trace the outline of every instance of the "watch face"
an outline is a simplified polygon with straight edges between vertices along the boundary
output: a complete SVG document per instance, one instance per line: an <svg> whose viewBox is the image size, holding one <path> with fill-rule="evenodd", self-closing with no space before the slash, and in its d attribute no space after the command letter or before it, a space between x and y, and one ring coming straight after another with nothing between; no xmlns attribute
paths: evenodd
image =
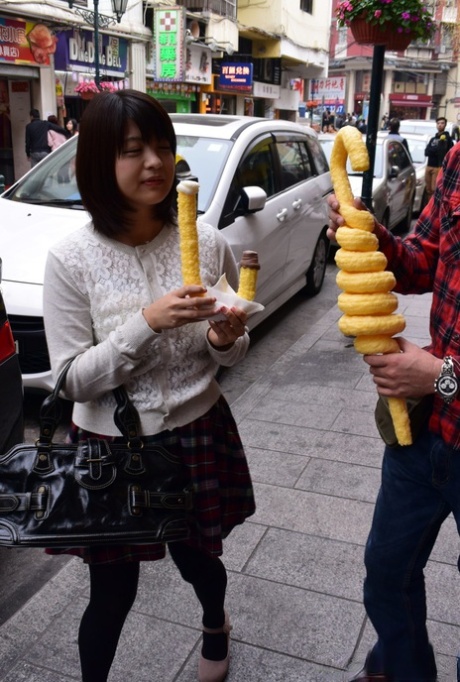
<svg viewBox="0 0 460 682"><path fill-rule="evenodd" d="M455 396L459 389L458 381L456 377L450 376L443 376L438 380L437 388L442 397L451 397Z"/></svg>

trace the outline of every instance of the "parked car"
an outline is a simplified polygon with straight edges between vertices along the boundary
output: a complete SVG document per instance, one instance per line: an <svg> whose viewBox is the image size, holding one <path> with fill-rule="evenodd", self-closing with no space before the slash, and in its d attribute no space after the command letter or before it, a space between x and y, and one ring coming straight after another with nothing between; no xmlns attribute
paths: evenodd
<svg viewBox="0 0 460 682"><path fill-rule="evenodd" d="M23 389L18 357L2 294L0 288L0 455L4 454L14 445L23 441ZM2 278L2 262L0 258L0 286Z"/></svg>
<svg viewBox="0 0 460 682"><path fill-rule="evenodd" d="M407 133L429 135L430 138L435 135L437 131L436 122L434 119L430 120L416 119L403 119L400 123L399 133L405 137ZM447 122L446 129L454 140L457 143L460 139L460 128L458 124L459 123Z"/></svg>
<svg viewBox="0 0 460 682"><path fill-rule="evenodd" d="M416 174L416 191L414 203L414 212L419 213L423 210L427 202L427 196L425 186L425 173L427 162L427 157L424 152L429 141L432 136L425 134L413 134L405 133L404 137L407 141L412 161Z"/></svg>
<svg viewBox="0 0 460 682"><path fill-rule="evenodd" d="M249 320L251 328L278 308L297 292L305 288L309 294L317 294L322 286L328 255L326 195L332 191L328 165L315 132L306 127L285 121L218 115L172 114L178 141L177 153L187 164L192 175L199 179L198 215L201 219L223 231L238 262L244 250L257 250L261 264L256 299L266 307ZM5 254L4 293L9 310L12 328L18 346L24 385L48 390L53 387L42 318L42 288L46 256L51 245L89 220L81 202L74 174L77 137L71 139L37 165L0 197L0 243Z"/></svg>
<svg viewBox="0 0 460 682"><path fill-rule="evenodd" d="M412 217L416 186L416 176L414 167L403 144L383 134L377 136L372 194L373 209L378 221L390 229L397 227L409 230ZM347 171L352 191L355 196L361 196L363 173L353 171L348 159ZM335 136L327 134L320 134L318 138L329 161Z"/></svg>

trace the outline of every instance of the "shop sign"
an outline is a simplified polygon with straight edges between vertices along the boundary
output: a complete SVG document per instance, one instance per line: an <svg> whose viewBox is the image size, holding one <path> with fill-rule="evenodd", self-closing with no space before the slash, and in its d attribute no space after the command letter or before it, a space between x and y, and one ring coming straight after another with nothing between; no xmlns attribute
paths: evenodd
<svg viewBox="0 0 460 682"><path fill-rule="evenodd" d="M335 101L337 99L344 100L345 96L346 78L341 76L337 77L316 79L311 79L310 84L310 99L322 99Z"/></svg>
<svg viewBox="0 0 460 682"><path fill-rule="evenodd" d="M0 17L0 61L9 63L48 66L50 65L50 55L55 53L57 38L46 24Z"/></svg>
<svg viewBox="0 0 460 682"><path fill-rule="evenodd" d="M154 8L154 30L155 52L155 80L160 81L184 81L185 72L184 67L185 21L185 8L180 7L164 9L162 8Z"/></svg>
<svg viewBox="0 0 460 682"><path fill-rule="evenodd" d="M219 77L219 88L245 91L249 91L252 89L253 79L253 64L249 63L228 63L222 62Z"/></svg>
<svg viewBox="0 0 460 682"><path fill-rule="evenodd" d="M253 96L256 97L271 99L278 99L280 96L281 89L279 85L270 84L266 83L261 83L254 80L253 87Z"/></svg>
<svg viewBox="0 0 460 682"><path fill-rule="evenodd" d="M93 32L79 30L71 32L59 32L55 58L55 69L59 71L76 71L88 73L91 67L94 67L95 48ZM127 69L128 40L104 34L99 34L99 58L101 73L105 76L117 76L124 75Z"/></svg>
<svg viewBox="0 0 460 682"><path fill-rule="evenodd" d="M185 78L185 82L190 83L211 84L211 64L212 56L210 48L200 45L190 44L186 49Z"/></svg>

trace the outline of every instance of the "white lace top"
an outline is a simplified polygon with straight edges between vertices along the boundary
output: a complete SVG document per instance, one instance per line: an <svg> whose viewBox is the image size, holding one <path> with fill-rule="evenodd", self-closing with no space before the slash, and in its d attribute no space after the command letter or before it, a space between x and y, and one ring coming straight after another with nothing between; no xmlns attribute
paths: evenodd
<svg viewBox="0 0 460 682"><path fill-rule="evenodd" d="M156 333L150 328L142 314L142 309L154 300L181 286L181 275L178 228L166 225L157 237L146 245L135 247L128 246L95 232L91 223L72 234L51 249L47 260L44 291L44 313L46 334L54 377L58 375L69 359L76 358L68 373L65 386L66 397L75 402L73 420L80 427L103 435L120 435L112 419L115 402L110 390L124 384L139 413L143 435L150 435L188 423L206 413L219 397L220 389L214 377L218 365L231 366L245 356L249 342L248 334L239 338L228 351L216 351L207 341L206 334L209 324L204 321ZM199 240L201 275L204 285L213 286L224 272L232 287L237 288L237 268L231 249L221 234L211 226L199 225Z"/></svg>

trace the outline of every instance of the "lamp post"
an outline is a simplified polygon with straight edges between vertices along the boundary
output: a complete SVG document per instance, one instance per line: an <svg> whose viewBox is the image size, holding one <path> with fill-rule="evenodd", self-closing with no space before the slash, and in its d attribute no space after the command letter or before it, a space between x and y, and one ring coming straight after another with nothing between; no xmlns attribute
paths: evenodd
<svg viewBox="0 0 460 682"><path fill-rule="evenodd" d="M106 28L114 21L113 17L99 14L99 0L93 0L94 11L88 10L82 7L77 6L74 8L76 13L83 18L86 23L93 25L94 31L94 54L95 82L98 89L100 88L100 64L99 41L99 28ZM128 0L111 0L112 4L112 10L116 17L117 23L120 23L121 19L127 8ZM74 0L68 0L68 5L71 10L74 6Z"/></svg>

